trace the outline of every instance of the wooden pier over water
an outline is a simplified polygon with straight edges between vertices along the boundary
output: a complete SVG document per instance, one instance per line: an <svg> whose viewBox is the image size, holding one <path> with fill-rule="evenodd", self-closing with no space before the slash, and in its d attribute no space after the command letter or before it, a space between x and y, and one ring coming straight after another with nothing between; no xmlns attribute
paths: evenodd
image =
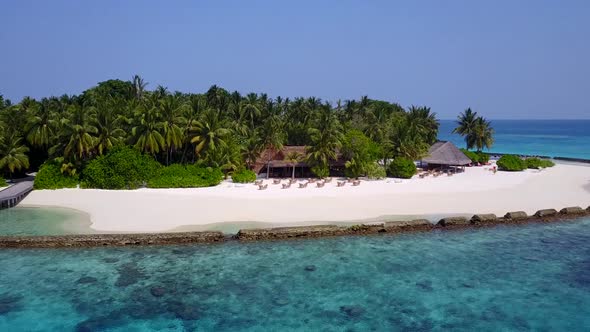
<svg viewBox="0 0 590 332"><path fill-rule="evenodd" d="M10 208L15 206L30 193L33 189L33 181L22 181L0 191L0 209Z"/></svg>

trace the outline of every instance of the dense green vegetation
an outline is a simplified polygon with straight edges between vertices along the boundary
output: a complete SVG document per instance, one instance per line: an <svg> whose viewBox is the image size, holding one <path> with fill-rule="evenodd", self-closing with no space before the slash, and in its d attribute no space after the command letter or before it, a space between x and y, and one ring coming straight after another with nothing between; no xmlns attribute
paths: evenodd
<svg viewBox="0 0 590 332"><path fill-rule="evenodd" d="M415 164L412 160L402 157L398 157L391 162L388 169L389 175L393 177L400 178L409 179L417 173L417 168Z"/></svg>
<svg viewBox="0 0 590 332"><path fill-rule="evenodd" d="M366 174L370 165L374 164L374 162L378 157L377 153L378 148L375 143L362 132L353 128L343 137L341 151L343 156L347 161L345 165L345 174L349 177L355 178Z"/></svg>
<svg viewBox="0 0 590 332"><path fill-rule="evenodd" d="M461 149L462 152L474 163L479 163L484 164L488 162L490 158L489 155L480 151L475 151L477 152L466 150L468 149Z"/></svg>
<svg viewBox="0 0 590 332"><path fill-rule="evenodd" d="M527 168L532 169L548 168L551 167L555 166L554 162L550 160L537 158L527 158L526 160Z"/></svg>
<svg viewBox="0 0 590 332"><path fill-rule="evenodd" d="M491 122L482 117L477 115L477 112L474 112L469 108L458 116L457 123L458 126L452 131L465 137L466 149L470 149L475 148L479 152L485 148L490 149L494 142L493 136L494 131L491 125Z"/></svg>
<svg viewBox="0 0 590 332"><path fill-rule="evenodd" d="M374 180L382 179L386 177L387 176L385 168L377 163L378 162L373 162L368 165L366 170L366 174L369 179Z"/></svg>
<svg viewBox="0 0 590 332"><path fill-rule="evenodd" d="M503 155L497 162L497 166L498 166L500 170L509 171L522 171L526 169L527 165L526 161L517 156L511 155Z"/></svg>
<svg viewBox="0 0 590 332"><path fill-rule="evenodd" d="M6 180L1 176L0 177L0 187L4 187L7 186Z"/></svg>
<svg viewBox="0 0 590 332"><path fill-rule="evenodd" d="M61 167L58 163L54 162L49 162L42 165L39 170L36 177L35 176L34 187L36 189L49 189L72 188L76 188L79 183L79 178L77 174L62 173Z"/></svg>
<svg viewBox="0 0 590 332"><path fill-rule="evenodd" d="M141 153L137 150L130 147L116 147L104 156L100 156L90 161L83 170L82 177L81 187L86 188L113 189L136 189L143 185L157 174L161 165L149 156Z"/></svg>
<svg viewBox="0 0 590 332"><path fill-rule="evenodd" d="M188 165L174 164L172 165L160 168L158 172L147 182L147 186L151 188L181 188L204 187L214 186L220 183L223 178L223 173L218 168L206 167L201 167L194 165Z"/></svg>
<svg viewBox="0 0 590 332"><path fill-rule="evenodd" d="M271 98L265 94L230 92L214 85L203 94L172 92L161 86L148 91L148 84L136 75L131 81L108 80L79 94L37 99L26 97L14 104L0 96L0 171L9 176L29 170L36 170L47 161L60 163L60 171L66 174L80 174L82 186L104 188L135 188L148 179L138 174L117 175L115 170L104 168L109 161L102 157L118 145L133 147L163 165L190 164L221 169L226 174L251 166L263 151L288 145L307 145L307 153L297 159L311 163L316 174L323 177L329 175L328 163L337 157L338 150L345 149L352 162L348 168L351 174L358 175L367 172L366 166L379 159L382 164L397 157L418 159L426 154L429 145L436 141L439 124L434 113L427 107L412 107L405 109L399 104L362 97L358 100L337 101L332 104L316 98Z"/></svg>
<svg viewBox="0 0 590 332"><path fill-rule="evenodd" d="M250 183L255 181L257 177L255 173L255 172L252 171L247 169L240 169L240 170L233 172L231 178L232 176L232 181L236 183Z"/></svg>

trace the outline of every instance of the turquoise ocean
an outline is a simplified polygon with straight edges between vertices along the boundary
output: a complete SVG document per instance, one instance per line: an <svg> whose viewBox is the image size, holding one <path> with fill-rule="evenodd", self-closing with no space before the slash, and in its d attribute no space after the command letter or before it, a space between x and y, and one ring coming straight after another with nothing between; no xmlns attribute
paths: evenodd
<svg viewBox="0 0 590 332"><path fill-rule="evenodd" d="M495 133L495 143L489 151L499 153L504 153L530 155L538 155L554 157L562 157L590 159L590 120L491 120ZM451 133L456 126L456 120L440 120L439 139L451 141L460 147L465 147L463 137Z"/></svg>
<svg viewBox="0 0 590 332"><path fill-rule="evenodd" d="M347 237L292 241L202 245L40 250L34 249L0 249L0 331L441 331L590 331L590 219L560 223L519 226L501 226L484 229L384 236Z"/></svg>

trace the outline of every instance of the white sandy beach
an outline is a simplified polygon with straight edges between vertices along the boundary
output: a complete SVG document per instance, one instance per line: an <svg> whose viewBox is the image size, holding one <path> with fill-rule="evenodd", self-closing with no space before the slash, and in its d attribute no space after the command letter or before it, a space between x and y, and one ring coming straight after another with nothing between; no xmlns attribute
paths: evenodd
<svg viewBox="0 0 590 332"><path fill-rule="evenodd" d="M259 222L284 225L355 221L384 218L388 216L487 213L502 215L508 211L523 210L530 214L540 209L590 205L590 167L585 165L559 164L553 168L512 173L506 172L493 173L483 167L467 168L465 173L452 176L429 177L424 179L415 178L397 183L392 179L377 181L364 181L357 188L348 184L344 187L338 188L335 180L322 189L317 187L281 189L280 185L269 184L268 190L259 191L253 184L236 184L226 181L216 187L188 189L143 189L127 191L81 189L35 190L20 204L24 206L51 206L71 208L89 213L94 229L102 231L141 232L166 231L189 225L201 225L200 229L207 229L204 225L231 222Z"/></svg>

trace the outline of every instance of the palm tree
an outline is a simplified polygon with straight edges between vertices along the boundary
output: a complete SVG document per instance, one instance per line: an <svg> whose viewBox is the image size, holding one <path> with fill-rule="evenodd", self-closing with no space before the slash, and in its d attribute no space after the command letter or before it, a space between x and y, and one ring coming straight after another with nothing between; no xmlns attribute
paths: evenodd
<svg viewBox="0 0 590 332"><path fill-rule="evenodd" d="M494 142L493 136L494 132L493 128L491 126L491 122L482 117L478 117L475 122L474 130L472 134L473 138L471 139L474 143L474 145L479 153L485 148L490 149Z"/></svg>
<svg viewBox="0 0 590 332"><path fill-rule="evenodd" d="M246 98L243 102L242 111L242 115L248 120L248 124L250 128L254 128L255 120L261 116L261 103L259 102L257 94L251 93L246 96Z"/></svg>
<svg viewBox="0 0 590 332"><path fill-rule="evenodd" d="M206 159L209 152L226 145L226 139L231 131L226 128L222 120L221 120L219 112L213 109L207 109L199 120L194 122L191 132L191 143L196 144L195 148L195 152L197 155Z"/></svg>
<svg viewBox="0 0 590 332"><path fill-rule="evenodd" d="M161 133L163 126L158 112L157 105L154 105L154 100L148 106L140 105L135 112L135 118L139 120L132 129L132 136L135 142L135 146L143 152L146 152L154 155L162 150L167 146L164 138Z"/></svg>
<svg viewBox="0 0 590 332"><path fill-rule="evenodd" d="M166 147L166 163L168 166L172 154L176 149L182 147L185 133L182 128L187 120L182 115L182 111L185 106L178 97L171 95L167 95L160 103L160 112L163 122L162 122L164 134L164 138Z"/></svg>
<svg viewBox="0 0 590 332"><path fill-rule="evenodd" d="M465 137L466 144L466 148L469 149L473 147L475 142L473 140L473 133L475 129L475 125L477 117L477 112L474 112L469 108L458 116L457 123L458 126L453 130L453 133L457 133Z"/></svg>
<svg viewBox="0 0 590 332"><path fill-rule="evenodd" d="M14 170L20 170L25 169L29 167L29 160L26 154L29 150L27 147L21 144L22 139L13 135L6 138L1 142L0 147L0 169L8 169L10 174L10 178L12 181Z"/></svg>
<svg viewBox="0 0 590 332"><path fill-rule="evenodd" d="M308 150L307 157L308 161L324 174L329 170L329 161L337 159L337 151L342 147L342 126L337 118L337 114L331 110L330 105L326 104L320 110L317 116L315 126L309 129L309 133L311 138L312 143Z"/></svg>
<svg viewBox="0 0 590 332"><path fill-rule="evenodd" d="M417 126L413 125L407 115L403 114L392 118L391 122L389 142L388 148L390 149L392 157L403 157L412 160L417 160L423 157L427 152L430 145L426 142L424 137L420 132Z"/></svg>
<svg viewBox="0 0 590 332"><path fill-rule="evenodd" d="M296 164L302 160L303 156L299 153L296 151L292 151L285 156L285 161L286 161L292 164L292 179L296 178L295 177L295 170Z"/></svg>
<svg viewBox="0 0 590 332"><path fill-rule="evenodd" d="M143 96L145 88L146 87L148 83L143 80L139 75L135 75L132 80L133 82L133 93L135 97L137 100L141 100Z"/></svg>
<svg viewBox="0 0 590 332"><path fill-rule="evenodd" d="M69 109L70 117L62 120L62 125L63 131L60 136L63 136L67 142L62 153L66 160L71 159L82 160L89 155L95 146L95 142L93 134L97 133L97 128L89 124L88 113L92 111L79 105L71 105Z"/></svg>
<svg viewBox="0 0 590 332"><path fill-rule="evenodd" d="M27 139L33 146L47 148L51 143L54 137L56 122L54 119L54 115L51 111L47 102L40 103L32 103L26 110L28 116L26 129L27 135Z"/></svg>
<svg viewBox="0 0 590 332"><path fill-rule="evenodd" d="M115 145L120 142L126 133L120 126L122 120L121 116L116 117L117 109L114 100L111 100L103 104L99 104L93 117L90 122L97 130L96 145L96 149L99 155L101 155L110 149Z"/></svg>
<svg viewBox="0 0 590 332"><path fill-rule="evenodd" d="M434 144L437 139L439 126L439 122L436 118L436 113L432 112L429 107L421 107L411 106L408 111L408 116L411 124L417 127L417 129L420 133L425 139L428 144Z"/></svg>
<svg viewBox="0 0 590 332"><path fill-rule="evenodd" d="M272 153L278 150L282 149L285 140L284 123L280 114L280 110L273 102L268 102L265 111L265 121L263 126L260 131L262 144L267 153L267 179L270 175L270 162L272 157Z"/></svg>
<svg viewBox="0 0 590 332"><path fill-rule="evenodd" d="M242 157L245 162L248 169L251 169L254 164L260 156L261 153L264 148L262 138L257 129L248 129L244 137L241 145L242 149Z"/></svg>

